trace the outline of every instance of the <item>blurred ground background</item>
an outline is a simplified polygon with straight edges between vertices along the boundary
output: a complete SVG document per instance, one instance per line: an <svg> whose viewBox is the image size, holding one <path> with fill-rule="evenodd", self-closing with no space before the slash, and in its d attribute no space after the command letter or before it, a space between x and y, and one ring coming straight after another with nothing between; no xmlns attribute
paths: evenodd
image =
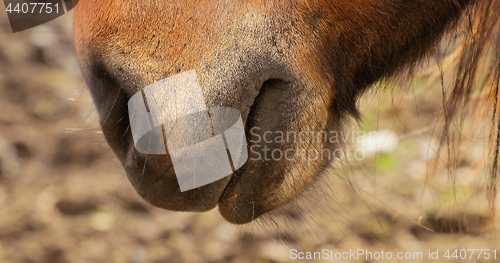
<svg viewBox="0 0 500 263"><path fill-rule="evenodd" d="M344 161L336 165L323 176L322 182L297 201L266 219L241 227L234 226L224 221L216 210L202 214L170 212L152 207L139 198L130 186L120 165L104 141L91 100L81 76L73 48L71 16L67 15L39 27L14 34L10 30L5 12L0 11L0 263L114 262L147 263L174 262L290 262L290 248L302 251L319 251L326 249L343 252L351 249L423 252L423 260L403 260L399 262L429 262L427 251L439 249L441 258L432 262L496 262L495 258L465 260L443 257L445 249L500 249L496 229L483 232L488 219L485 186L487 168L489 119L474 117L460 130L463 140L457 152L461 153L453 170L456 175L455 187L443 159L439 157L434 174L431 164L435 156L441 123L436 118L442 102L439 81L432 67L420 74L414 83L404 88L389 83L364 96L361 101L364 124L348 126L348 130L367 132L376 130L383 140L390 143L376 154L364 141L349 146L363 148L367 155L362 160ZM398 262L394 260L366 260L362 258L342 262ZM311 260L306 262L334 262L326 260Z"/></svg>

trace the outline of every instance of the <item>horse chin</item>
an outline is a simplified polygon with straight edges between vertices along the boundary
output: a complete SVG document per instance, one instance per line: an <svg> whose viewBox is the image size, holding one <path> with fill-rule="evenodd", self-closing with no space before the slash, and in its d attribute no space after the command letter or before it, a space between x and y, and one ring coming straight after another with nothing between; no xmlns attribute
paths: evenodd
<svg viewBox="0 0 500 263"><path fill-rule="evenodd" d="M226 220L235 224L245 224L251 222L259 217L284 205L295 199L311 185L331 160L330 156L311 159L306 153L311 149L326 148L330 150L340 146L335 144L330 144L319 138L313 141L299 138L300 134L310 137L317 135L316 131L327 129L337 129L330 120L334 118L317 118L312 123L310 118L301 118L301 116L322 116L315 111L328 106L317 102L314 106L299 105L297 97L304 96L306 90L311 87L298 82L291 83L273 79L265 82L262 87L252 106L246 122L246 130L248 146L248 161L242 168L234 173L219 200L219 211ZM290 92L299 88L303 91L296 94ZM315 102L314 96L309 96L309 102ZM287 95L295 99L286 99Z"/></svg>
<svg viewBox="0 0 500 263"><path fill-rule="evenodd" d="M244 166L233 174L211 183L188 191L181 192L172 165L166 166L169 162L168 157L160 156L145 156L141 154L133 153L126 162L125 169L129 180L136 191L144 200L157 207L173 211L206 212L217 206L221 215L229 222L235 224L246 224L296 198L308 187L312 184L316 176L310 176L318 174L324 169L324 165L320 163L301 163L293 164L286 160L269 161L263 160L248 160Z"/></svg>
<svg viewBox="0 0 500 263"><path fill-rule="evenodd" d="M219 200L219 212L227 221L236 224L245 224L253 221L261 216L278 208L297 198L308 188L315 182L318 175L324 171L328 163L324 160L320 160L312 161L304 160L300 162L293 163L288 160L271 161L259 160L252 160L246 164L243 168L235 173L232 177Z"/></svg>

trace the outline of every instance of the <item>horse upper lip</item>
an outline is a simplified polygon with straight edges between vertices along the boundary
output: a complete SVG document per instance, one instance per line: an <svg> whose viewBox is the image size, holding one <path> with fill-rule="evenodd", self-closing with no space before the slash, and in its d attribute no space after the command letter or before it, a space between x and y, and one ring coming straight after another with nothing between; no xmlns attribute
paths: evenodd
<svg viewBox="0 0 500 263"><path fill-rule="evenodd" d="M230 185L238 185L238 178L251 171L246 167L252 161L248 160L241 168L225 177L211 183L182 192L178 181L168 149L166 155L152 155L144 154L135 149L133 141L129 137L131 146L127 156L122 161L130 181L138 193L151 204L165 209L177 211L191 211L200 212L209 210L225 200L224 195L234 199L237 195L228 192L235 188ZM235 108L240 111L242 120L247 131L255 124L254 116L259 110L257 100L269 81L274 81L278 80L284 83L289 83L292 78L290 72L284 74L285 70L280 69L279 64L270 69L255 70L251 75L247 75L242 82L235 82L229 78L221 81L222 85L214 86L214 90L205 93L205 102L209 108L220 105ZM215 81L205 76L200 84L203 88L209 86ZM232 87L226 89L220 88L223 86ZM226 97L219 95L228 93ZM283 73L286 78L280 78ZM247 143L249 137L245 135Z"/></svg>

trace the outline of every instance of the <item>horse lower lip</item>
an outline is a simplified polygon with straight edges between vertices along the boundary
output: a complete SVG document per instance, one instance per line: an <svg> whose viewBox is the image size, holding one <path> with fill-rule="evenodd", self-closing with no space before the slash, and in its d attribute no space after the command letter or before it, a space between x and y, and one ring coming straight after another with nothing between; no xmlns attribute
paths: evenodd
<svg viewBox="0 0 500 263"><path fill-rule="evenodd" d="M255 122L254 115L256 110L256 98L255 98L250 108L250 110L248 114L246 119L244 121L246 134L248 134L249 129L254 126L254 120ZM221 203L221 199L225 196L226 191L228 190L230 185L236 183L236 179L235 179L244 169L246 165L246 164L241 167L241 168L229 175L230 179L224 188L224 189L219 197L218 203L220 204ZM251 146L247 136L247 148L248 150ZM248 159L247 162L249 161ZM237 196L232 196L235 197Z"/></svg>
<svg viewBox="0 0 500 263"><path fill-rule="evenodd" d="M258 105L257 104L257 99L261 94L262 89L265 85L265 81L258 89L259 91L257 95L253 100L248 113L247 117L243 121L245 124L245 131L247 139L247 149L251 147L248 136L248 131L254 126L255 122L255 113L257 110ZM229 175L230 179L222 191L218 201L219 205L222 203L222 199L226 196L226 192L229 191L231 184L237 184L237 177L244 171L247 164L250 160L248 158L247 162L241 168ZM232 195L232 198L236 198L238 195Z"/></svg>
<svg viewBox="0 0 500 263"><path fill-rule="evenodd" d="M238 170L233 173L230 180L218 200L219 210L223 216L229 221L235 224L244 224L253 220L261 214L254 204L247 203L245 200L249 198L248 193L243 194L240 192L242 188L248 188L247 190L252 188L252 183L243 186L239 183L242 178L247 178L255 172L251 167L253 161L249 152L247 163ZM247 138L247 148L251 150L252 144L250 136L253 134L250 131L252 128L262 126L262 121L266 119L259 115L263 109L268 108L264 105L274 98L272 97L268 97L266 91L268 89L279 89L288 83L277 79L271 79L264 82L261 87L251 106L245 122L245 127ZM244 205L234 207L235 203L244 203ZM264 129L267 127L259 127Z"/></svg>

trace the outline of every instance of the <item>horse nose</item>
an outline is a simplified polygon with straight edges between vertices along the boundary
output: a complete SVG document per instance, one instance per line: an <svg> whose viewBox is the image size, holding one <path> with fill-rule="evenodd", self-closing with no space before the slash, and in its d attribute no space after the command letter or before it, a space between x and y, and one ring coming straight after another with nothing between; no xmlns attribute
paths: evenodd
<svg viewBox="0 0 500 263"><path fill-rule="evenodd" d="M226 177L239 168L246 162L247 156L246 140L240 111L234 108L224 107L207 107L194 69L164 79L146 87L132 96L128 103L130 126L135 148L139 152L146 154L164 154L169 153L181 192L197 188Z"/></svg>
<svg viewBox="0 0 500 263"><path fill-rule="evenodd" d="M282 74L281 64L270 62L260 62L259 66L255 67L255 61L264 61L261 57L246 55L247 60L239 58L239 64L229 69L212 67L207 63L200 67L172 75L145 87L131 97L128 102L129 121L134 146L127 156L125 166L129 180L140 195L152 204L166 209L180 211L207 211L216 206L234 171L243 166L248 157L245 130L245 125L253 103L263 84L267 80L278 76L284 78L289 76ZM225 56L225 65L231 65L233 57Z"/></svg>

